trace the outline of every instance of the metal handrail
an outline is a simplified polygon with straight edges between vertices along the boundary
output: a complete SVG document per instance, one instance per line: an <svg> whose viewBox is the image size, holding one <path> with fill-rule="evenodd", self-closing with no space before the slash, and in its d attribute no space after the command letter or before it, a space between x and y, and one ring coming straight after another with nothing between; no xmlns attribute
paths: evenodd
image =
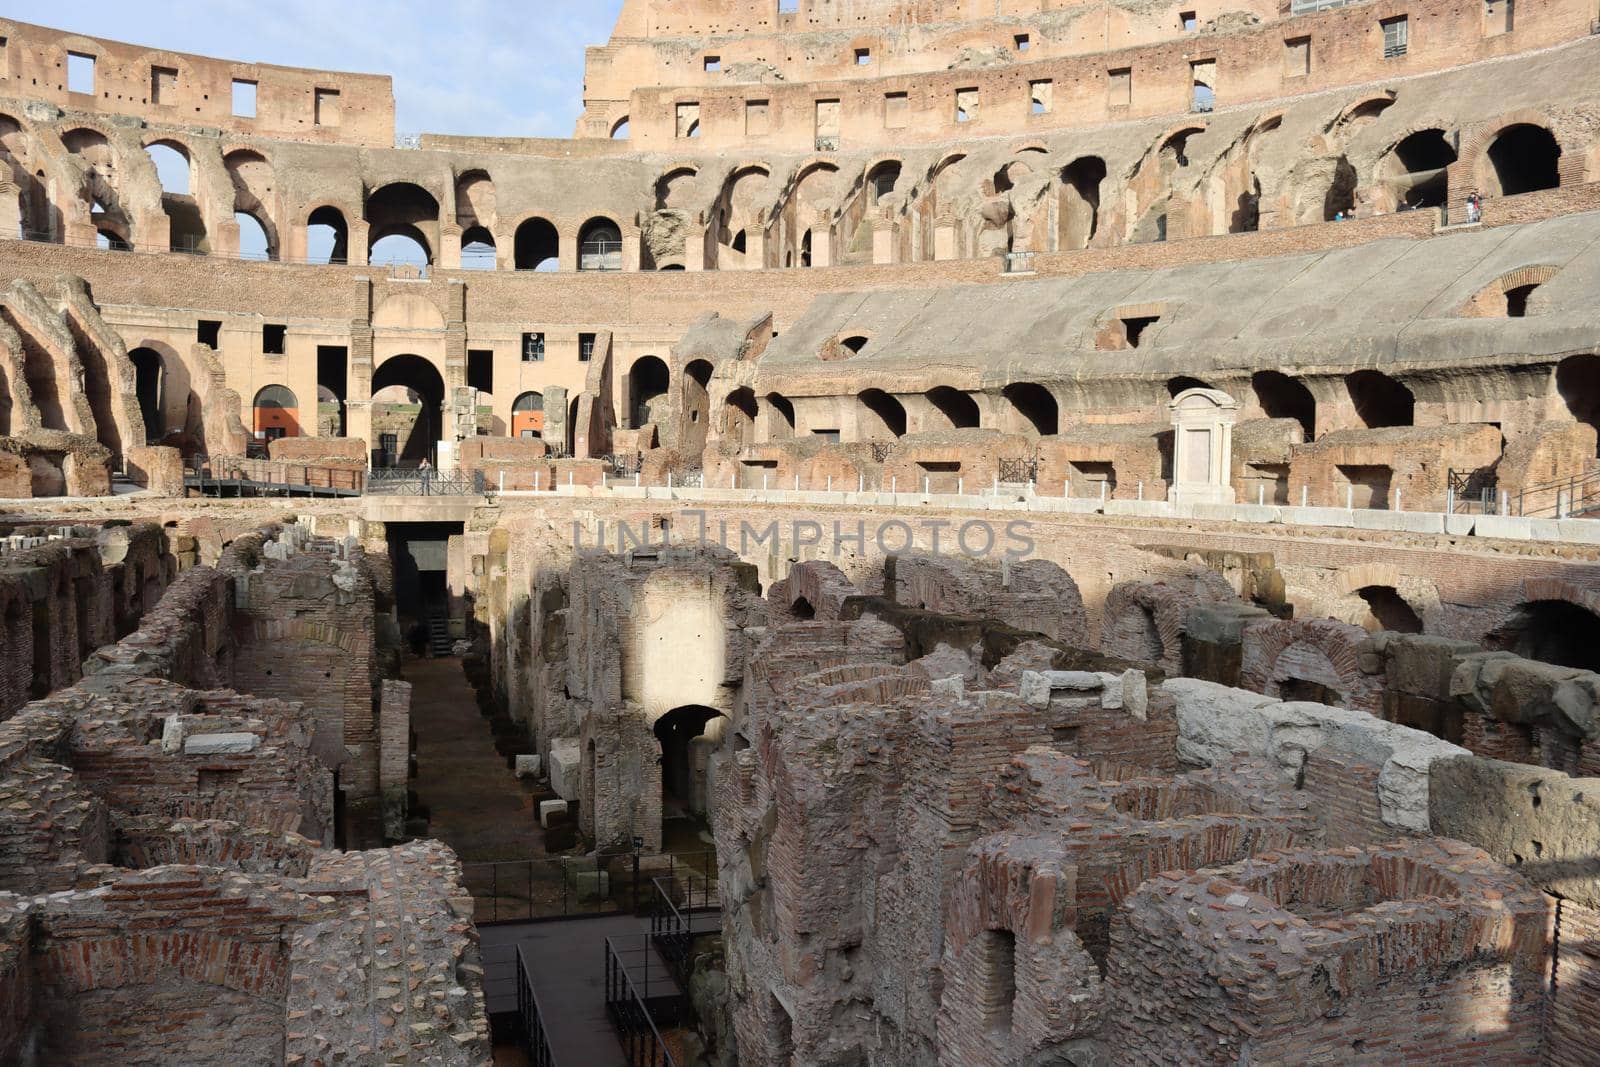
<svg viewBox="0 0 1600 1067"><path fill-rule="evenodd" d="M524 955L522 945L517 945L515 951L518 1012L523 1043L529 1054L531 1067L557 1067L557 1062L550 1045L543 1018L543 1012Z"/></svg>
<svg viewBox="0 0 1600 1067"><path fill-rule="evenodd" d="M1587 474L1525 487L1506 501L1507 512L1519 516L1536 517L1549 514L1557 518L1565 518L1579 512L1586 512L1600 506L1600 470ZM1549 502L1530 505L1530 499L1537 500L1542 497L1548 498Z"/></svg>
<svg viewBox="0 0 1600 1067"><path fill-rule="evenodd" d="M595 896L590 904L571 888L569 873L605 871L614 859L642 860L640 853L621 851L584 857L582 867L568 859L553 857L503 861L478 861L463 863L463 874L474 897L474 918L478 925L606 916L628 909L641 914L640 883L637 874L626 896L613 890ZM697 860L707 873L714 864L714 852L707 850L682 856L668 853L669 872L664 876L670 885L682 877L708 879L693 863ZM535 886L552 885L560 881L560 898L547 904L535 901ZM511 904L502 906L502 891Z"/></svg>
<svg viewBox="0 0 1600 1067"><path fill-rule="evenodd" d="M651 1015L647 1000L642 996L608 935L604 942L605 963L606 1007L617 1029L630 1067L676 1067L676 1063ZM648 969L648 951L645 957Z"/></svg>
<svg viewBox="0 0 1600 1067"><path fill-rule="evenodd" d="M487 483L482 471L444 473L431 469L399 468L379 468L371 471L367 479L366 493L380 495L460 496L485 495Z"/></svg>
<svg viewBox="0 0 1600 1067"><path fill-rule="evenodd" d="M196 457L185 464L186 481L192 480L203 496L212 483L216 483L220 493L223 483L249 482L256 486L271 489L362 493L365 488L367 473L359 470L250 458L209 460ZM298 472L298 481L293 475Z"/></svg>

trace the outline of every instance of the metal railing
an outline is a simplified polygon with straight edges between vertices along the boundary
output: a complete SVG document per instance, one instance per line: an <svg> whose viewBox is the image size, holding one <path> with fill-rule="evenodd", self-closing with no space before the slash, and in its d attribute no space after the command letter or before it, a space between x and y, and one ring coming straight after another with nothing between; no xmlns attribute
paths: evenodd
<svg viewBox="0 0 1600 1067"><path fill-rule="evenodd" d="M604 461L610 464L613 473L618 476L631 477L641 472L643 455L639 453L629 453L627 454L614 454L603 457Z"/></svg>
<svg viewBox="0 0 1600 1067"><path fill-rule="evenodd" d="M649 967L650 950L648 940L642 952L623 950L629 955L642 955L644 966L644 993L640 992L612 938L605 938L605 995L607 1012L618 1032L628 1064L632 1067L676 1067L676 1063L657 1026L656 1015L663 1014L664 1000L681 1001L681 995L674 986L667 995L652 997ZM670 1010L676 1012L676 1004Z"/></svg>
<svg viewBox="0 0 1600 1067"><path fill-rule="evenodd" d="M1501 495L1499 514L1533 517L1567 518L1587 515L1600 510L1600 470L1589 474L1528 486L1517 492Z"/></svg>
<svg viewBox="0 0 1600 1067"><path fill-rule="evenodd" d="M482 471L444 473L431 469L390 468L372 470L367 477L366 493L376 495L456 496L484 495L488 485Z"/></svg>
<svg viewBox="0 0 1600 1067"><path fill-rule="evenodd" d="M1498 506L1497 472L1493 466L1471 470L1449 470L1447 474L1447 508L1450 514L1495 514Z"/></svg>
<svg viewBox="0 0 1600 1067"><path fill-rule="evenodd" d="M648 895L656 891L653 881L658 877L669 886L692 878L708 885L715 870L715 854L709 850L680 856L645 857L633 852L598 853L591 856L463 863L463 878L474 900L474 920L479 924L538 921L611 915L623 912L642 913L642 907L654 906ZM641 862L658 864L665 861L667 872L643 883L638 869ZM614 861L620 861L621 870L613 870Z"/></svg>
<svg viewBox="0 0 1600 1067"><path fill-rule="evenodd" d="M707 879L699 877L691 871L684 876L680 886L675 879L652 878L656 903L651 915L651 939L681 987L687 989L689 984L694 938L698 935L721 930L720 913L714 918L708 913L720 910L720 901L714 897L715 885Z"/></svg>
<svg viewBox="0 0 1600 1067"><path fill-rule="evenodd" d="M518 1013L521 1029L520 1038L529 1055L530 1067L557 1067L557 1062L549 1043L541 1006L523 952L522 945L517 945L515 953Z"/></svg>
<svg viewBox="0 0 1600 1067"><path fill-rule="evenodd" d="M362 470L250 458L226 460L208 460L196 458L185 464L185 485L203 495L242 495L247 492L257 495L347 495L365 492L368 473Z"/></svg>
<svg viewBox="0 0 1600 1067"><path fill-rule="evenodd" d="M999 483L1012 485L1033 484L1038 481L1039 461L1035 458L1003 458L997 461L997 474Z"/></svg>

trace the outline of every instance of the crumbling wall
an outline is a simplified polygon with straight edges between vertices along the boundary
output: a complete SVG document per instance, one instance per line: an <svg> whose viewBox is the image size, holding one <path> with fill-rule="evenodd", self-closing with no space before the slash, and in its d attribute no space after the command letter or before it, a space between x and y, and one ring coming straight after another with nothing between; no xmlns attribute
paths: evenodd
<svg viewBox="0 0 1600 1067"><path fill-rule="evenodd" d="M1287 850L1264 853L1229 867L1152 879L1136 890L1113 924L1109 972L1117 977L1118 1010L1112 1017L1112 1044L1120 1054L1144 1062L1227 1064L1243 1062L1405 1062L1409 1064L1536 1064L1540 1063L1546 909L1541 896L1479 849L1446 840L1416 840L1327 852Z"/></svg>
<svg viewBox="0 0 1600 1067"><path fill-rule="evenodd" d="M898 554L885 559L886 592L896 603L939 613L983 616L1084 648L1087 642L1087 621L1082 598L1072 577L1058 565L1038 558L996 565L964 557L911 554Z"/></svg>
<svg viewBox="0 0 1600 1067"><path fill-rule="evenodd" d="M1237 601L1237 596L1221 577L1209 570L1190 576L1164 578L1154 582L1134 581L1119 583L1108 594L1102 611L1100 647L1103 652L1135 663L1150 664L1167 673L1177 674L1184 669L1184 640L1188 615L1200 605Z"/></svg>

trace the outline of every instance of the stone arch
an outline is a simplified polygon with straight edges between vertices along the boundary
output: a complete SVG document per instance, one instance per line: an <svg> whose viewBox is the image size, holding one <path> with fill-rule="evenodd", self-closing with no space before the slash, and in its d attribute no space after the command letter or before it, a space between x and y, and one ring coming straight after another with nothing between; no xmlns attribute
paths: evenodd
<svg viewBox="0 0 1600 1067"><path fill-rule="evenodd" d="M1560 267L1548 264L1536 264L1522 267L1503 273L1481 289L1461 308L1460 314L1470 317L1523 317L1541 312L1543 302L1536 294L1537 289L1560 273Z"/></svg>
<svg viewBox="0 0 1600 1067"><path fill-rule="evenodd" d="M349 229L346 214L342 206L334 203L321 203L311 206L306 213L307 241L307 261L340 264L348 262ZM319 260L319 256L323 254L318 246L326 244L326 260Z"/></svg>
<svg viewBox="0 0 1600 1067"><path fill-rule="evenodd" d="M1409 426L1414 426L1415 398L1411 390L1395 378L1375 370L1363 369L1345 375L1345 385L1358 417L1368 429Z"/></svg>
<svg viewBox="0 0 1600 1067"><path fill-rule="evenodd" d="M579 252L578 269L582 271L615 271L623 268L622 232L619 224L607 216L600 215L589 218L580 228L578 236Z"/></svg>
<svg viewBox="0 0 1600 1067"><path fill-rule="evenodd" d="M1314 440L1316 423L1316 405L1314 396L1304 383L1281 372L1268 370L1256 372L1251 379L1252 391L1258 404L1267 418L1292 418L1300 423L1306 443Z"/></svg>
<svg viewBox="0 0 1600 1067"><path fill-rule="evenodd" d="M296 395L287 386L280 384L270 384L259 389L252 401L252 431L257 438L293 437L301 434L299 406Z"/></svg>
<svg viewBox="0 0 1600 1067"><path fill-rule="evenodd" d="M366 195L363 206L363 216L368 225L369 259L372 250L379 242L391 237L405 238L417 246L426 264L432 264L438 248L440 224L440 200L432 191L411 181L394 181L381 186Z"/></svg>
<svg viewBox="0 0 1600 1067"><path fill-rule="evenodd" d="M947 419L952 428L978 428L980 424L980 411L976 400L969 394L948 386L938 386L929 390L926 396L931 405Z"/></svg>
<svg viewBox="0 0 1600 1067"><path fill-rule="evenodd" d="M907 415L904 407L898 399L882 389L868 388L857 394L859 440L878 440L887 435L896 438L904 436L907 429Z"/></svg>
<svg viewBox="0 0 1600 1067"><path fill-rule="evenodd" d="M1488 195L1508 195L1559 186L1559 159L1563 149L1549 126L1548 117L1533 109L1519 109L1489 122L1468 137L1460 153L1460 159L1467 162L1472 181L1479 192ZM1537 158L1516 158L1521 150L1539 148Z"/></svg>
<svg viewBox="0 0 1600 1067"><path fill-rule="evenodd" d="M1106 163L1101 156L1082 156L1067 165L1060 172L1059 248L1066 250L1086 248L1098 233L1102 192L1107 175Z"/></svg>
<svg viewBox="0 0 1600 1067"><path fill-rule="evenodd" d="M1521 583L1519 599L1484 636L1484 647L1509 650L1526 658L1557 665L1600 672L1600 591L1555 578L1529 578Z"/></svg>
<svg viewBox="0 0 1600 1067"><path fill-rule="evenodd" d="M420 411L405 441L397 443L399 464L413 466L427 458L431 464L435 459L434 450L442 435L445 392L444 376L432 361L416 354L402 353L389 356L375 367L371 383L371 391L374 396L389 386L402 386L416 393L420 401Z"/></svg>
<svg viewBox="0 0 1600 1067"><path fill-rule="evenodd" d="M397 292L387 297L373 311L371 321L374 330L443 331L446 327L444 315L433 301L424 296L409 292Z"/></svg>
<svg viewBox="0 0 1600 1067"><path fill-rule="evenodd" d="M1011 409L1012 421L1020 423L1038 436L1050 436L1059 433L1059 404L1052 392L1040 384L1029 382L1015 382L1004 387L1001 392Z"/></svg>
<svg viewBox="0 0 1600 1067"><path fill-rule="evenodd" d="M1404 208L1444 207L1449 197L1448 168L1457 161L1457 153L1443 129L1436 126L1424 126L1401 137L1380 158L1376 169L1377 207L1388 212Z"/></svg>
<svg viewBox="0 0 1600 1067"><path fill-rule="evenodd" d="M520 220L514 229L513 244L513 265L515 270L528 271L554 272L560 269L559 251L560 239L555 225L546 218L534 214Z"/></svg>
<svg viewBox="0 0 1600 1067"><path fill-rule="evenodd" d="M653 403L658 399L667 395L670 384L670 372L666 363L656 355L642 355L633 362L628 372L627 399L628 428L639 429L653 422L664 421L656 417L652 410Z"/></svg>
<svg viewBox="0 0 1600 1067"><path fill-rule="evenodd" d="M233 212L251 217L261 226L266 242L266 254L268 259L277 259L281 250L281 239L276 216L277 194L274 169L265 155L251 148L237 148L226 153L223 158L224 167L234 188Z"/></svg>
<svg viewBox="0 0 1600 1067"><path fill-rule="evenodd" d="M1331 619L1291 620L1265 619L1247 623L1243 631L1240 686L1283 700L1308 700L1382 715L1383 676L1365 674L1360 667L1365 654L1371 651L1370 635L1360 627Z"/></svg>
<svg viewBox="0 0 1600 1067"><path fill-rule="evenodd" d="M724 402L724 425L722 431L723 438L742 448L754 444L759 407L755 393L748 387L739 387L728 394Z"/></svg>
<svg viewBox="0 0 1600 1067"><path fill-rule="evenodd" d="M709 812L710 803L708 765L711 751L720 741L728 720L723 711L702 705L683 705L672 709L654 720L650 727L660 747L662 820L681 813L703 816Z"/></svg>

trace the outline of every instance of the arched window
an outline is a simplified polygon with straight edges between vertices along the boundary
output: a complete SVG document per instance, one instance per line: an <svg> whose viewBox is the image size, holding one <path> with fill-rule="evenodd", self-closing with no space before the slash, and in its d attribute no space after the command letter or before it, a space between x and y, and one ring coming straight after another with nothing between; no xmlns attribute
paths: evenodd
<svg viewBox="0 0 1600 1067"><path fill-rule="evenodd" d="M308 218L307 237L307 261L311 263L333 263L342 264L348 261L348 229L344 215L339 209L331 206L323 206L313 210Z"/></svg>
<svg viewBox="0 0 1600 1067"><path fill-rule="evenodd" d="M543 218L530 218L521 223L517 228L514 239L514 268L520 271L531 271L551 272L559 270L559 237L553 224Z"/></svg>
<svg viewBox="0 0 1600 1067"><path fill-rule="evenodd" d="M266 230L256 218L246 212L236 212L234 217L240 231L239 252L241 258L256 260L269 260L274 258Z"/></svg>
<svg viewBox="0 0 1600 1067"><path fill-rule="evenodd" d="M165 434L166 429L163 409L164 399L164 363L160 354L153 349L141 347L129 351L129 357L134 367L136 395L145 427L147 442L159 441Z"/></svg>
<svg viewBox="0 0 1600 1067"><path fill-rule="evenodd" d="M952 428L976 428L980 425L979 409L977 403L970 395L950 387L941 386L928 391L927 397L931 404L947 418Z"/></svg>
<svg viewBox="0 0 1600 1067"><path fill-rule="evenodd" d="M1409 209L1443 206L1448 196L1447 167L1456 161L1457 153L1441 129L1427 129L1413 133L1397 143L1383 168L1386 180L1391 183L1395 209Z"/></svg>
<svg viewBox="0 0 1600 1067"><path fill-rule="evenodd" d="M1357 414L1365 426L1372 429L1389 427L1414 425L1414 397L1412 391L1396 380L1378 371L1360 370L1346 376L1346 385Z"/></svg>
<svg viewBox="0 0 1600 1067"><path fill-rule="evenodd" d="M887 196L894 192L902 172L902 165L896 161L886 161L874 167L868 178L872 203L879 203Z"/></svg>
<svg viewBox="0 0 1600 1067"><path fill-rule="evenodd" d="M906 433L907 421L905 409L898 399L880 389L867 389L858 394L858 400L867 413L876 418L863 419L861 437L868 440L885 436L879 429L894 437L901 437Z"/></svg>
<svg viewBox="0 0 1600 1067"><path fill-rule="evenodd" d="M1100 157L1083 157L1068 165L1061 173L1060 246L1065 249L1084 249L1097 233L1101 186L1107 175L1106 165Z"/></svg>
<svg viewBox="0 0 1600 1067"><path fill-rule="evenodd" d="M638 429L653 421L652 402L668 393L669 373L666 363L654 355L646 355L637 360L630 369L628 391L629 399L628 412L631 419L630 429Z"/></svg>
<svg viewBox="0 0 1600 1067"><path fill-rule="evenodd" d="M1530 124L1517 124L1503 130L1489 147L1487 155L1499 193L1506 196L1559 187L1558 165L1561 149L1553 134L1545 128Z"/></svg>
<svg viewBox="0 0 1600 1067"><path fill-rule="evenodd" d="M432 264L433 242L438 235L439 203L432 193L413 183L396 182L386 185L369 195L364 206L365 218L369 225L370 261L375 264L391 263Z"/></svg>
<svg viewBox="0 0 1600 1067"><path fill-rule="evenodd" d="M608 219L596 218L586 223L580 232L579 253L579 269L597 271L622 270L622 241L619 227Z"/></svg>
<svg viewBox="0 0 1600 1067"><path fill-rule="evenodd" d="M544 426L544 398L540 392L530 391L519 395L513 402L511 431L512 437L535 438L542 438Z"/></svg>
<svg viewBox="0 0 1600 1067"><path fill-rule="evenodd" d="M475 225L464 231L462 237L461 265L463 269L474 270L492 270L496 268L497 255L495 243L492 233L485 226Z"/></svg>
<svg viewBox="0 0 1600 1067"><path fill-rule="evenodd" d="M1015 412L1034 432L1042 436L1053 435L1059 433L1059 406L1054 396L1042 386L1035 383L1014 383L1002 389L1002 394Z"/></svg>
<svg viewBox="0 0 1600 1067"><path fill-rule="evenodd" d="M186 196L191 194L191 163L186 150L174 143L156 142L146 147L146 151L155 166L163 193L169 195Z"/></svg>
<svg viewBox="0 0 1600 1067"><path fill-rule="evenodd" d="M253 429L257 438L269 440L300 435L298 403L295 394L286 386L275 384L266 386L256 394L253 404Z"/></svg>
<svg viewBox="0 0 1600 1067"><path fill-rule="evenodd" d="M628 139L630 134L629 131L629 118L625 116L613 123L610 134L610 139Z"/></svg>
<svg viewBox="0 0 1600 1067"><path fill-rule="evenodd" d="M1268 418L1290 418L1300 423L1305 442L1313 441L1315 431L1315 400L1308 388L1301 382L1275 371L1261 371L1252 376L1252 388L1258 403Z"/></svg>

